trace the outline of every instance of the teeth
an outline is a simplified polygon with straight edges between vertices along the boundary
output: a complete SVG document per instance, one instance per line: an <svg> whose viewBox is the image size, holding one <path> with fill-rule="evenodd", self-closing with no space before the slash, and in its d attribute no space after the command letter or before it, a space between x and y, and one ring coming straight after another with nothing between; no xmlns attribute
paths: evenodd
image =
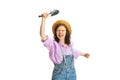
<svg viewBox="0 0 120 80"><path fill-rule="evenodd" d="M61 37L64 35L59 35Z"/></svg>

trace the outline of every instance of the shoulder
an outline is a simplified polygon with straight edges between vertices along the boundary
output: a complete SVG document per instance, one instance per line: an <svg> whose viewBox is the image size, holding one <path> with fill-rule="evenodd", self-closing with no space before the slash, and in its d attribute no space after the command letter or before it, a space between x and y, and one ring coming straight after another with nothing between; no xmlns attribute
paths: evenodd
<svg viewBox="0 0 120 80"><path fill-rule="evenodd" d="M53 39L48 36L46 40L42 41L44 45L50 46L54 46L59 44Z"/></svg>

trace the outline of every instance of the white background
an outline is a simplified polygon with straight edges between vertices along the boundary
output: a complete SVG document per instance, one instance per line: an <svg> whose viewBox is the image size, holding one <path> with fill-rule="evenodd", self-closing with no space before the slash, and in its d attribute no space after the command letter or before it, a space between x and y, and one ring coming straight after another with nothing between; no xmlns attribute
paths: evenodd
<svg viewBox="0 0 120 80"><path fill-rule="evenodd" d="M57 9L61 12L57 15L53 17L49 17L46 22L46 34L48 34L51 38L53 37L51 27L53 23L54 22L58 19L64 19L68 21L71 25L72 27L72 39L74 43L74 47L84 52L87 52L91 54L90 58L88 59L85 58L81 56L77 59L75 61L75 65L77 73L77 80L120 80L120 61L119 63L120 48L120 4L119 0L4 0L0 1L0 80L51 80L52 71L54 66L50 60L48 55L48 51L43 45L40 38L39 33L41 18L37 18L42 12L46 12L50 10Z"/></svg>

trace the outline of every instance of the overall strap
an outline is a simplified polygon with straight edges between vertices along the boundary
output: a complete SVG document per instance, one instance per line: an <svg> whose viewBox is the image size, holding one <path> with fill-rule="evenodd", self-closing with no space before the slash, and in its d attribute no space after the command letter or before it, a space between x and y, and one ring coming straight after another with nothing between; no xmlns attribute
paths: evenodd
<svg viewBox="0 0 120 80"><path fill-rule="evenodd" d="M66 65L66 60L64 52L61 46L60 47L60 48L63 58L65 62ZM74 57L74 54L72 46L70 46L71 48L72 56ZM73 58L73 59L74 59L75 58Z"/></svg>
<svg viewBox="0 0 120 80"><path fill-rule="evenodd" d="M73 47L71 45L70 48L71 46L72 55L74 55Z"/></svg>
<svg viewBox="0 0 120 80"><path fill-rule="evenodd" d="M72 45L70 46L71 48L71 50L73 58L72 58L74 62L74 53ZM73 62L73 64L74 64L74 63Z"/></svg>
<svg viewBox="0 0 120 80"><path fill-rule="evenodd" d="M63 60L65 61L65 65L66 63L65 54L64 53L61 46L60 45L61 54L62 52Z"/></svg>

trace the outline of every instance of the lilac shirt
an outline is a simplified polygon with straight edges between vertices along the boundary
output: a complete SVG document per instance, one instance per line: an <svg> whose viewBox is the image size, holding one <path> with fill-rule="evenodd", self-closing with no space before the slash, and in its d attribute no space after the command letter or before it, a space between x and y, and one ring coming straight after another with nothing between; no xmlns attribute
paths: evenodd
<svg viewBox="0 0 120 80"><path fill-rule="evenodd" d="M75 49L73 47L71 51L71 47L74 45L70 44L69 46L65 47L65 46L61 44L56 42L55 40L51 39L48 37L48 39L43 42L45 47L49 50L49 56L53 63L58 64L60 64L62 61L63 60L62 53L61 49L62 47L62 49L64 53L64 55L68 55L72 54L72 51L75 58L76 58L80 55L80 51L79 51ZM60 48L60 47L61 47L61 48Z"/></svg>

